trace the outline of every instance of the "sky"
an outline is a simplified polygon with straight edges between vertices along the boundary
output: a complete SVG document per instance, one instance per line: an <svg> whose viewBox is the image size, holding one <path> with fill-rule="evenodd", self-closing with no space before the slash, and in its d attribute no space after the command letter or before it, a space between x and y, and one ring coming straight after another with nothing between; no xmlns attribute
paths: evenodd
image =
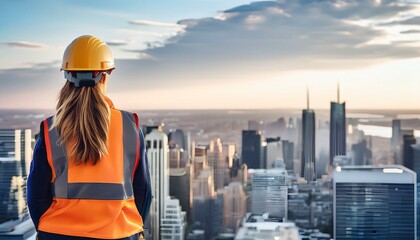
<svg viewBox="0 0 420 240"><path fill-rule="evenodd" d="M58 92L65 82L60 66L64 49L76 37L87 34L99 37L110 45L117 67L110 77L109 96L118 108L139 109L235 109L306 108L306 88L310 88L310 108L328 109L330 102L336 99L336 86L340 83L341 97L350 109L420 109L420 1L409 0L288 0L266 1L224 0L170 0L150 1L128 0L124 1L108 0L64 0L56 1L4 0L0 12L0 108L37 109L54 109Z"/></svg>

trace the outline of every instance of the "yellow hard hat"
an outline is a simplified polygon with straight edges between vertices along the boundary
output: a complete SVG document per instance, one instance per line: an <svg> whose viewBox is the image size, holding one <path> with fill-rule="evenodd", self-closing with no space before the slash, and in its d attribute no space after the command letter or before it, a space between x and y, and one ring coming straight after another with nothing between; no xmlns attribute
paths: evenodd
<svg viewBox="0 0 420 240"><path fill-rule="evenodd" d="M109 47L100 39L93 36L85 35L77 38L70 43L67 47L64 53L63 58L62 65L61 69L67 71L105 71L110 70L115 68L114 60L111 52Z"/></svg>

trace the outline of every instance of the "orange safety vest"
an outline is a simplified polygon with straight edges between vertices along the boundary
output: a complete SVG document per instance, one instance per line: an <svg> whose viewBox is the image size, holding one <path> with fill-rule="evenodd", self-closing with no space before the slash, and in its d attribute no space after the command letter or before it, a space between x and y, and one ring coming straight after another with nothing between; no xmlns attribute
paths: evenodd
<svg viewBox="0 0 420 240"><path fill-rule="evenodd" d="M53 201L50 207L41 217L39 223L39 230L45 232L82 237L109 239L115 239L127 237L143 231L143 223L134 200L132 183L139 159L139 146L138 121L137 115L114 109L111 102L111 116L108 143L108 154L100 159L96 165L89 164L73 165L73 157L68 155L70 148L60 144L56 128L50 129L52 122L52 117L43 121L48 162L52 170L52 177Z"/></svg>

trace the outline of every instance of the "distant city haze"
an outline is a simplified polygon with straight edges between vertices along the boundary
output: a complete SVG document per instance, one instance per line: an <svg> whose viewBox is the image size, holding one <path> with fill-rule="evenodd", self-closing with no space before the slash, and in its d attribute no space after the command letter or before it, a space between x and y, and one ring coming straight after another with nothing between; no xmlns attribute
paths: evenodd
<svg viewBox="0 0 420 240"><path fill-rule="evenodd" d="M386 0L366 1L297 1L291 0L273 1L219 0L199 2L193 0L175 1L167 0L148 2L130 0L122 4L89 0L81 2L53 2L43 0L35 2L17 1L5 1L0 10L0 52L0 109L53 109L58 92L65 82L63 72L59 72L62 55L66 46L76 37L86 34L94 35L104 40L112 49L116 62L116 68L110 77L109 95L118 108L151 110L156 109L265 109L278 108L301 109L306 107L306 87L310 88L310 106L315 109L328 109L331 100L336 100L336 86L339 81L342 89L341 99L347 102L346 109L418 109L420 104L418 93L420 89L420 5L418 1L390 1ZM74 13L88 13L75 18L73 14L64 14L64 10Z"/></svg>

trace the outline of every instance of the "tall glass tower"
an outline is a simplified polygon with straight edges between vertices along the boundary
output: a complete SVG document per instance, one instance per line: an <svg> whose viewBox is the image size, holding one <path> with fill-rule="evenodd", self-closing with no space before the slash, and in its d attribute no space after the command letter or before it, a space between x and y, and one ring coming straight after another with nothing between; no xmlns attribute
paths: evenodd
<svg viewBox="0 0 420 240"><path fill-rule="evenodd" d="M302 143L301 176L305 176L305 180L309 182L315 180L315 114L314 110L310 109L309 102L309 89L307 92L307 109L304 109L302 113Z"/></svg>
<svg viewBox="0 0 420 240"><path fill-rule="evenodd" d="M334 239L338 240L345 239L416 239L416 192L417 188L416 177L416 173L409 169L399 165L393 166L360 166L338 167L334 170L333 176L334 198Z"/></svg>
<svg viewBox="0 0 420 240"><path fill-rule="evenodd" d="M248 168L257 169L262 168L264 167L263 160L262 137L260 131L252 130L243 130L242 133L242 153L241 157L242 159L242 163L243 163L247 164Z"/></svg>
<svg viewBox="0 0 420 240"><path fill-rule="evenodd" d="M331 102L330 115L330 165L333 166L333 161L335 156L342 156L346 155L346 117L345 102L340 103L340 98L339 85L337 88L337 102Z"/></svg>

